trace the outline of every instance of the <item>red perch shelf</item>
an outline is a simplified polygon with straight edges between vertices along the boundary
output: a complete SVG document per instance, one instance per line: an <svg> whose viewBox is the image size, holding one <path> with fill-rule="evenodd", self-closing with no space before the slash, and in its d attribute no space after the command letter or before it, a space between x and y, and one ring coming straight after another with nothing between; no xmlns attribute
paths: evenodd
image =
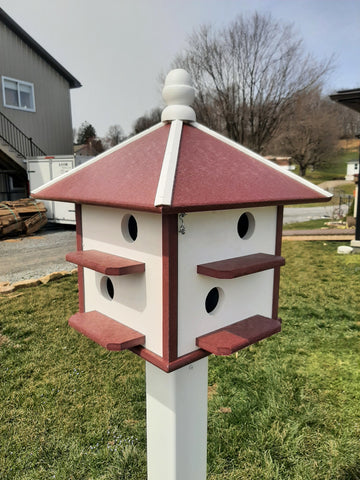
<svg viewBox="0 0 360 480"><path fill-rule="evenodd" d="M138 332L96 311L89 311L91 312L79 313L74 314L68 321L69 325L82 334L94 341L108 350L115 351L119 351L131 348L145 343L145 336Z"/></svg>
<svg viewBox="0 0 360 480"><path fill-rule="evenodd" d="M281 323L279 319L272 319L260 315L256 315L248 318L207 334L201 336L196 339L196 345L204 350L217 355L229 355L239 350L281 331Z"/></svg>
<svg viewBox="0 0 360 480"><path fill-rule="evenodd" d="M197 265L197 273L215 278L224 279L230 279L255 273L273 268L282 266L286 263L284 257L262 253L250 255L212 262L204 264Z"/></svg>
<svg viewBox="0 0 360 480"><path fill-rule="evenodd" d="M145 263L114 255L95 250L86 250L84 251L79 251L71 252L66 255L66 260L77 265L88 268L107 275L124 275L136 273L143 273L145 270Z"/></svg>

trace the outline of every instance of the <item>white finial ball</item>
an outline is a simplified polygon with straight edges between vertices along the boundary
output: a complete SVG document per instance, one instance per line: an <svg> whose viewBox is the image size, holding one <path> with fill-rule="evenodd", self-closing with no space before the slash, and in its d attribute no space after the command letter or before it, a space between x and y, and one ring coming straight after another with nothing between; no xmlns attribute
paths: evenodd
<svg viewBox="0 0 360 480"><path fill-rule="evenodd" d="M180 69L174 69L169 72L166 77L165 81L165 85L187 85L192 86L192 83L190 74L184 69L178 68Z"/></svg>
<svg viewBox="0 0 360 480"><path fill-rule="evenodd" d="M195 97L195 93L189 73L183 69L177 69L170 71L165 80L165 84L163 89L162 94L167 106L162 113L162 121L171 121L177 119L185 121L196 121L196 116L194 111L190 106Z"/></svg>

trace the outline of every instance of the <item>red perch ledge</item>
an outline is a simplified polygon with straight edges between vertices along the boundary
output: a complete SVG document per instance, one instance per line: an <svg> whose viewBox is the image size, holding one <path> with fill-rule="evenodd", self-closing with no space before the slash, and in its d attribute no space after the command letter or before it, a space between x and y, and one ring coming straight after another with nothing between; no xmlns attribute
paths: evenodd
<svg viewBox="0 0 360 480"><path fill-rule="evenodd" d="M70 326L82 334L94 341L108 350L115 351L119 351L131 348L145 343L145 336L138 332L96 311L89 311L91 312L77 313L71 317L68 322Z"/></svg>
<svg viewBox="0 0 360 480"><path fill-rule="evenodd" d="M141 262L95 250L87 250L83 251L77 251L66 254L66 260L77 265L88 268L107 275L125 275L135 273L141 273L145 271L145 264Z"/></svg>
<svg viewBox="0 0 360 480"><path fill-rule="evenodd" d="M282 266L286 263L284 257L263 253L259 253L255 254L238 257L197 265L197 273L215 278L224 279L230 279L259 272L273 268Z"/></svg>
<svg viewBox="0 0 360 480"><path fill-rule="evenodd" d="M260 315L256 315L248 318L207 334L201 336L196 339L196 345L204 350L217 355L229 355L239 350L270 336L281 331L281 323L279 319L272 319Z"/></svg>

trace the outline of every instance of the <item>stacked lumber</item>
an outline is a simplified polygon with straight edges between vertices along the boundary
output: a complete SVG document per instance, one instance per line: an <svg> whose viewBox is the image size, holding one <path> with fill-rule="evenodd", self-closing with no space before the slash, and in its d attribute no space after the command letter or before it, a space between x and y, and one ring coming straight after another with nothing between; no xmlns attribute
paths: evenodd
<svg viewBox="0 0 360 480"><path fill-rule="evenodd" d="M47 223L46 208L42 202L38 202L32 199L27 198L14 201L8 201L0 202L0 237L17 234L30 235L38 230Z"/></svg>

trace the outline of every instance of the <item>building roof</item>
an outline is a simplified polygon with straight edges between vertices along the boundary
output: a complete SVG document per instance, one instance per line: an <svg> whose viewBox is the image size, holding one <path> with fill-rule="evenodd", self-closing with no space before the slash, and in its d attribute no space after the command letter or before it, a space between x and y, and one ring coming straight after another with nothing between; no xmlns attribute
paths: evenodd
<svg viewBox="0 0 360 480"><path fill-rule="evenodd" d="M164 110L161 123L105 152L84 164L46 184L32 193L35 198L107 206L167 213L223 209L243 207L328 201L331 194L221 135L197 123L195 113L187 102L194 96L190 89L188 75L184 70L174 70L168 75L163 93L168 105Z"/></svg>
<svg viewBox="0 0 360 480"><path fill-rule="evenodd" d="M83 156L91 156L93 157L97 155L98 153L92 144L91 140L89 143L77 145L74 145L74 152L76 155Z"/></svg>
<svg viewBox="0 0 360 480"><path fill-rule="evenodd" d="M360 88L355 89L339 91L335 94L330 95L330 99L339 103L343 104L343 105L352 109L360 113Z"/></svg>
<svg viewBox="0 0 360 480"><path fill-rule="evenodd" d="M80 82L67 70L53 57L24 30L0 7L0 21L3 23L11 30L33 50L41 57L54 69L68 81L70 88L77 88L82 86Z"/></svg>

